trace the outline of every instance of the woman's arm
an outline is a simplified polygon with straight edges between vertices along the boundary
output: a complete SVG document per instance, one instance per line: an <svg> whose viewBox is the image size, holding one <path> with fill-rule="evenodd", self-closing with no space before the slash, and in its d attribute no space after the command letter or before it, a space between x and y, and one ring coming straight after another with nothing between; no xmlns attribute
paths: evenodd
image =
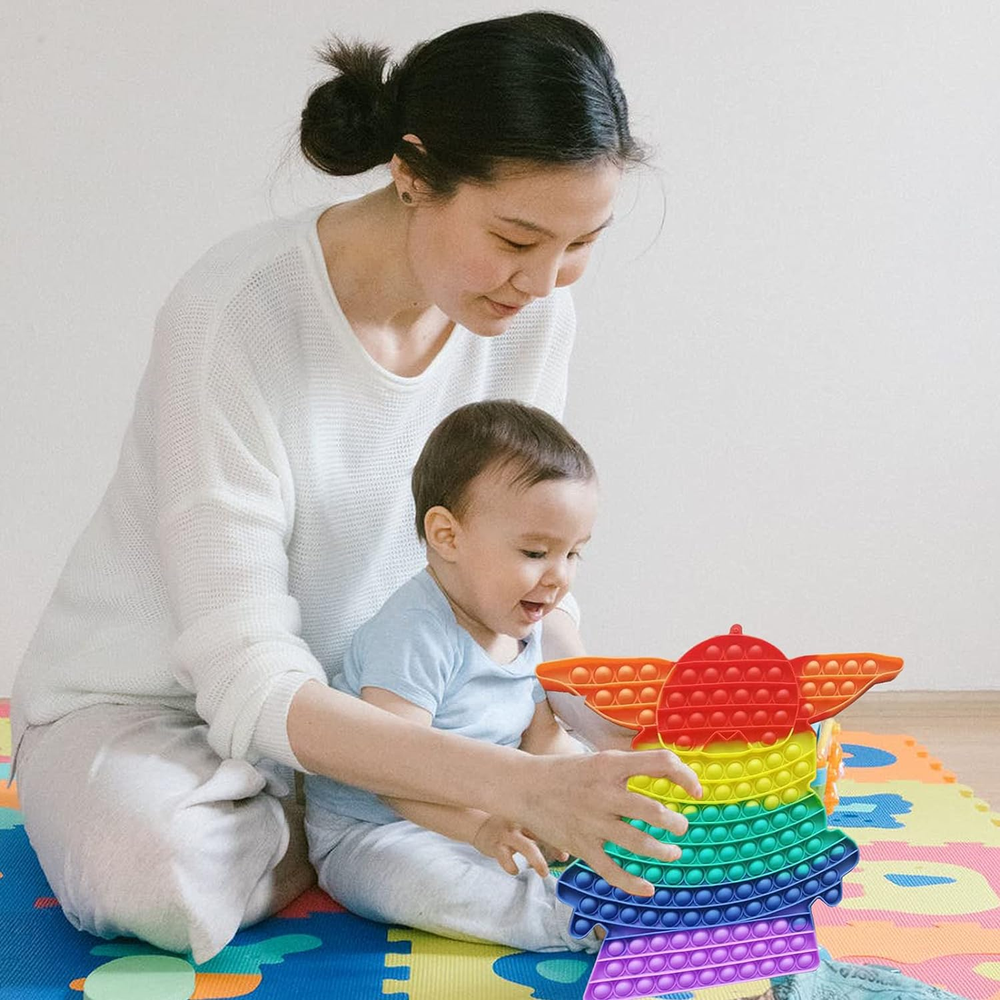
<svg viewBox="0 0 1000 1000"><path fill-rule="evenodd" d="M383 794L382 799L404 818L450 838L472 844L483 823L488 819L488 814L480 810L454 805L448 805ZM383 688L368 686L361 688L360 696L363 701L423 727L430 727L432 720L428 711Z"/></svg>
<svg viewBox="0 0 1000 1000"><path fill-rule="evenodd" d="M398 717L311 679L302 685L293 698L287 718L288 739L295 756L304 768L382 794L474 808L529 828L538 839L584 859L598 875L631 894L649 896L654 886L620 868L603 850L604 841L611 840L633 853L670 861L680 856L677 846L664 843L621 820L626 816L683 835L688 820L647 797L626 789L627 779L634 774L671 778L697 797L701 792L696 776L669 750L626 753L611 751L589 754L536 756L429 728Z"/></svg>
<svg viewBox="0 0 1000 1000"><path fill-rule="evenodd" d="M468 807L446 805L390 796L381 797L405 819L450 838L470 844L486 856L495 859L509 874L518 875L518 868L513 856L519 852L542 878L549 874L546 858L541 845L537 844L528 833L508 821ZM422 726L430 727L432 719L428 711L385 689L369 686L361 688L361 698L366 702ZM565 858L554 852L553 857Z"/></svg>

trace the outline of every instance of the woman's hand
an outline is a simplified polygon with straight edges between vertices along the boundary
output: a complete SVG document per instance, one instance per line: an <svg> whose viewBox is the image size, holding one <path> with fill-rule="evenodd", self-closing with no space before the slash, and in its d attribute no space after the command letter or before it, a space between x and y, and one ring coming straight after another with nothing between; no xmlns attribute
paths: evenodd
<svg viewBox="0 0 1000 1000"><path fill-rule="evenodd" d="M544 879L549 873L545 849L534 838L532 834L515 824L499 816L490 816L481 824L472 841L474 847L481 853L498 861L502 868L510 874L515 876L520 872L513 858L514 853L520 853L535 872ZM565 853L549 849L549 860L567 860Z"/></svg>
<svg viewBox="0 0 1000 1000"><path fill-rule="evenodd" d="M654 888L650 882L626 872L603 851L604 842L609 840L634 853L668 862L679 859L680 848L663 842L623 821L622 817L634 818L681 836L687 831L688 819L648 797L626 789L628 778L637 774L670 778L697 799L702 795L696 775L669 750L625 752L611 750L593 754L546 756L525 756L520 787L521 808L517 814L542 840L583 859L597 874L611 884L639 897L652 895Z"/></svg>

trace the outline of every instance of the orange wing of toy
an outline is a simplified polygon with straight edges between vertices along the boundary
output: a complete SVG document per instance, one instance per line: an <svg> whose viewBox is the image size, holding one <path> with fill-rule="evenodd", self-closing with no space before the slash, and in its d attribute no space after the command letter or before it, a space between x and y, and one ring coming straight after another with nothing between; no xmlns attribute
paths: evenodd
<svg viewBox="0 0 1000 1000"><path fill-rule="evenodd" d="M868 653L828 654L797 657L789 662L798 677L803 715L809 723L819 722L837 714L856 700L873 685L891 680L900 672L904 661L900 658Z"/></svg>
<svg viewBox="0 0 1000 1000"><path fill-rule="evenodd" d="M544 690L561 691L584 696L589 707L609 721L640 732L635 742L659 743L656 727L656 710L661 691L674 665L672 661L653 658L612 659L595 657L579 657L544 662L535 669Z"/></svg>

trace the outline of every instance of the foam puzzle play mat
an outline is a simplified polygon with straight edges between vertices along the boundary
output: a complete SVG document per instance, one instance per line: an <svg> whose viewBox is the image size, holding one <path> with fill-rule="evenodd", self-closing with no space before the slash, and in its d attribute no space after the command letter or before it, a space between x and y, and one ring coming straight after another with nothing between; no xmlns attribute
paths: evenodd
<svg viewBox="0 0 1000 1000"><path fill-rule="evenodd" d="M274 918L241 932L215 959L196 968L186 956L164 953L134 939L103 940L74 930L63 915L39 867L22 826L15 785L8 788L10 741L8 705L0 704L0 1000L206 1000L229 997L364 1000L391 996L406 1000L581 1000L595 967L595 956L572 952L528 953L501 946L462 943L401 927L389 927L356 917L318 890L311 890ZM774 963L773 976L815 974L784 969L779 963L793 938L814 935L818 954L843 961L878 964L971 1000L1000 1000L1000 819L912 738L902 734L839 733L844 773L837 786L839 801L824 824L813 817L830 870L837 872L839 903L831 907L819 896L810 912L815 927L795 927L794 918L745 920L746 931L720 933L708 926L663 931L665 956L746 947L737 954ZM675 972L672 991L665 994L651 977L648 996L721 1000L759 996L767 992L770 978L683 988ZM835 842L857 844L858 862L849 870L834 857ZM624 973L637 958L648 966L650 958L630 953L626 945L620 955L606 954L602 960L619 961ZM730 801L707 804L720 812L739 800L734 767ZM740 849L738 838L712 844L710 834L703 846ZM789 826L811 822L789 812ZM780 843L781 831L761 832ZM751 761L739 758L745 776ZM706 877L713 867L698 864ZM631 985L627 996L639 999Z"/></svg>

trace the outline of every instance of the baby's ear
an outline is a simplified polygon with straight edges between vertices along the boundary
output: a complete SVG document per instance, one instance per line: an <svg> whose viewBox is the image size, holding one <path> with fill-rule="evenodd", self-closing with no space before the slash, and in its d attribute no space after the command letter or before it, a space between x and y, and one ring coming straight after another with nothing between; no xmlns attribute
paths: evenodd
<svg viewBox="0 0 1000 1000"><path fill-rule="evenodd" d="M456 561L457 553L457 539L460 527L454 515L446 508L439 505L428 509L424 518L424 527L428 548L433 550L443 559L450 562Z"/></svg>

